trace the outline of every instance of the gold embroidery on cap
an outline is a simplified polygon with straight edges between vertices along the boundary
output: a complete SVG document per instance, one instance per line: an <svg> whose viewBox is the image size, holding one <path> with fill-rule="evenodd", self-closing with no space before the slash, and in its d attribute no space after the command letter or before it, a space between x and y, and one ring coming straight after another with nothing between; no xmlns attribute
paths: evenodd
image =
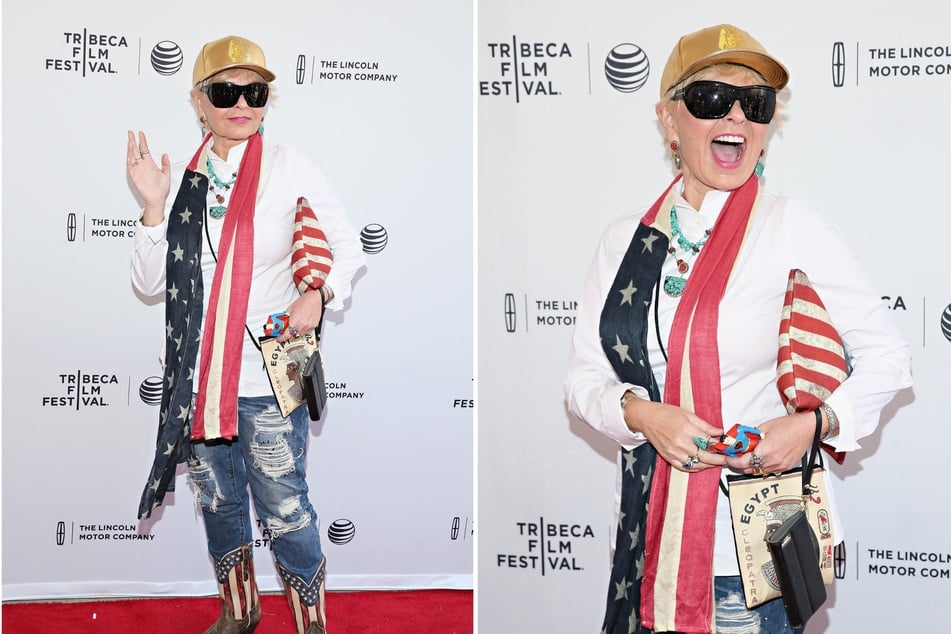
<svg viewBox="0 0 951 634"><path fill-rule="evenodd" d="M244 57L244 41L238 38L234 38L229 41L228 54L229 58L234 62L241 61Z"/></svg>
<svg viewBox="0 0 951 634"><path fill-rule="evenodd" d="M738 48L742 47L742 36L739 32L732 29L731 27L726 26L721 28L719 36L719 41L718 46L720 50Z"/></svg>

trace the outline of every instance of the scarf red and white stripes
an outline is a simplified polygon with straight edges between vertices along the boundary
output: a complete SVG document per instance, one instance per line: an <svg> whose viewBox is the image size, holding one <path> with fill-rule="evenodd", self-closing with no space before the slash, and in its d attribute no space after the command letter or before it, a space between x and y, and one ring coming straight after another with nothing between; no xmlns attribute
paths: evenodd
<svg viewBox="0 0 951 634"><path fill-rule="evenodd" d="M262 156L262 139L258 132L249 138L225 217L217 255L217 260L201 338L201 359L199 383L191 431L191 440L237 437L237 398L253 262L254 216ZM208 150L209 133L188 166L189 170L201 169L201 161Z"/></svg>
<svg viewBox="0 0 951 634"><path fill-rule="evenodd" d="M657 631L675 631L687 634L711 632L714 618L713 578L713 555L720 469L710 469L690 474L675 470L658 455L649 504L646 539L644 580L641 589L641 613L644 626ZM668 344L668 360L664 401L694 412L712 425L722 427L721 400L717 335L719 305L746 234L758 192L758 179L752 175L746 183L730 195L709 239L698 257L675 313ZM642 222L652 224L659 212L669 210L673 199L669 189L655 204Z"/></svg>

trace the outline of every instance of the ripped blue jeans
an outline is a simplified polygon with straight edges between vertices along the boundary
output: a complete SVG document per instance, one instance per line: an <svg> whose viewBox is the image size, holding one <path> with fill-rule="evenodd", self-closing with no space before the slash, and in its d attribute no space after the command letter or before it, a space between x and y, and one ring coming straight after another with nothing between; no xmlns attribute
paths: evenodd
<svg viewBox="0 0 951 634"><path fill-rule="evenodd" d="M721 634L802 634L803 629L791 627L788 620L782 598L771 600L752 609L746 609L742 581L739 576L716 576L714 587L716 607L715 608L717 632Z"/></svg>
<svg viewBox="0 0 951 634"><path fill-rule="evenodd" d="M249 487L257 518L270 536L274 556L282 568L306 581L314 579L322 559L317 516L308 498L305 463L309 424L306 407L299 407L286 418L282 417L274 396L242 397L238 399L238 438L233 441L192 442L192 455L189 461L189 477L204 518L209 552L217 564L227 553L252 540L252 524L249 505Z"/></svg>

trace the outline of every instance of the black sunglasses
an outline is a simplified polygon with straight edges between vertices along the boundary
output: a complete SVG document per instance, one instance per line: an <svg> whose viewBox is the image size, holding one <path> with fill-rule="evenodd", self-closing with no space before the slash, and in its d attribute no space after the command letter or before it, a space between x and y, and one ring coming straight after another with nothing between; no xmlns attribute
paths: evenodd
<svg viewBox="0 0 951 634"><path fill-rule="evenodd" d="M268 101L269 89L268 84L259 82L245 85L240 85L227 82L218 82L205 85L201 88L202 92L206 93L212 105L218 108L229 108L236 105L241 95L244 95L247 105L252 108L264 107Z"/></svg>
<svg viewBox="0 0 951 634"><path fill-rule="evenodd" d="M740 87L714 81L696 81L676 91L672 98L676 100L683 100L689 113L699 119L718 119L726 116L736 101L740 102L742 110L748 120L757 123L769 123L774 116L776 104L776 90L768 86L746 86Z"/></svg>

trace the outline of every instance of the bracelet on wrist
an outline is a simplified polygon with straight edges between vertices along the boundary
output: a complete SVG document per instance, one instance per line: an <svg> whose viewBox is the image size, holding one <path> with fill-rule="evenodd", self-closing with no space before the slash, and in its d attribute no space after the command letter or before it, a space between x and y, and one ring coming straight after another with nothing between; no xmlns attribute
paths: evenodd
<svg viewBox="0 0 951 634"><path fill-rule="evenodd" d="M637 397L635 393L631 390L626 390L622 395L620 399L620 404L622 411L623 411L627 403L631 400Z"/></svg>
<svg viewBox="0 0 951 634"><path fill-rule="evenodd" d="M840 427L838 418L834 410L826 402L822 402L820 406L826 417L828 424L827 432L822 437L823 441L837 436L839 432L839 427Z"/></svg>

